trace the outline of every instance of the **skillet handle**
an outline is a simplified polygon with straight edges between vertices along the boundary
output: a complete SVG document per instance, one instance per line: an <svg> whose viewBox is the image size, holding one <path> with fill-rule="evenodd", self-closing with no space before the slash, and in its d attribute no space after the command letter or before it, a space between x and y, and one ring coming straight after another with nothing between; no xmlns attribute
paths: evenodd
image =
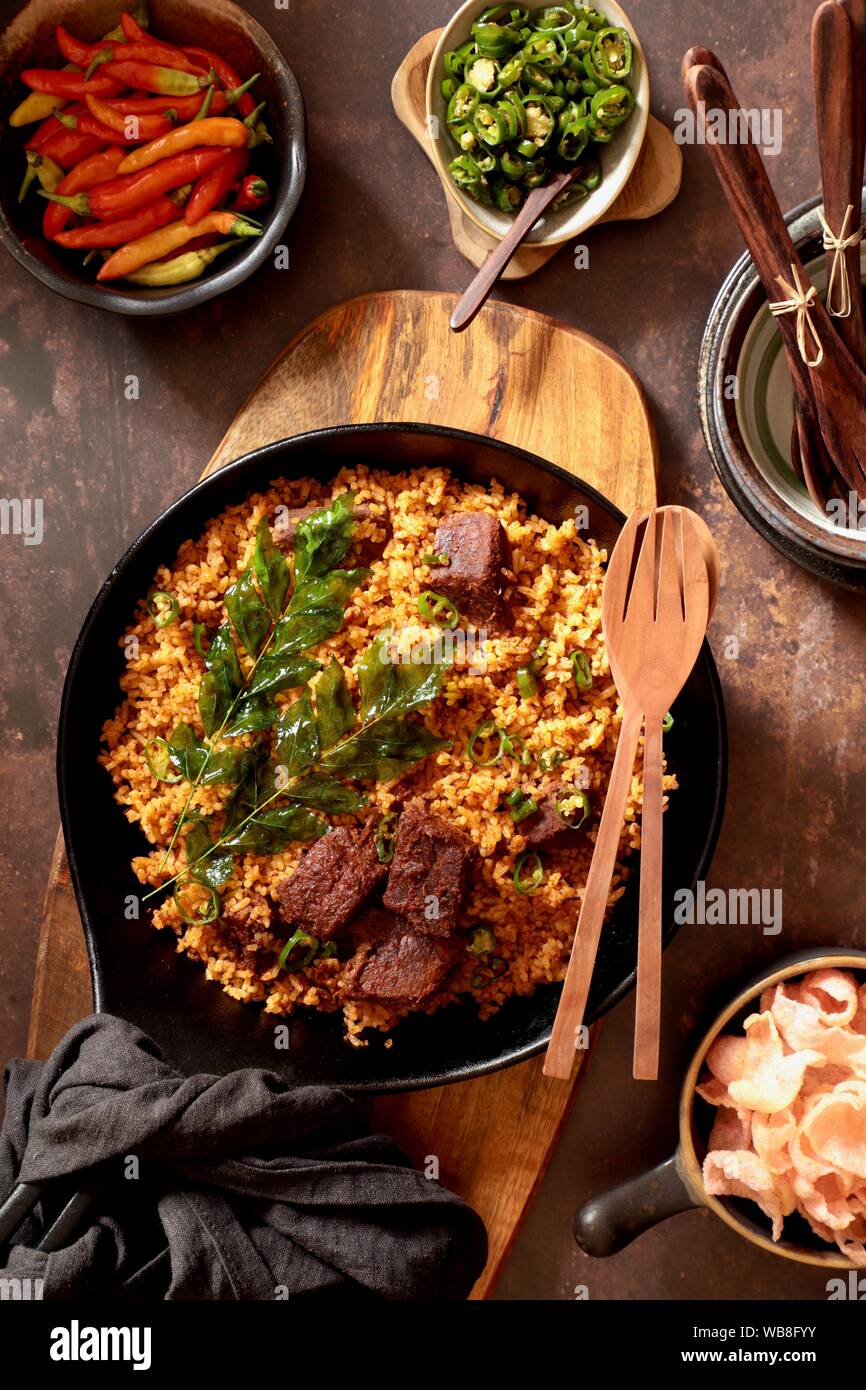
<svg viewBox="0 0 866 1390"><path fill-rule="evenodd" d="M597 1258L610 1256L620 1251L645 1231L671 1216L699 1206L698 1200L691 1195L679 1173L676 1154L652 1169L586 1202L574 1215L573 1230L576 1242L585 1253Z"/></svg>

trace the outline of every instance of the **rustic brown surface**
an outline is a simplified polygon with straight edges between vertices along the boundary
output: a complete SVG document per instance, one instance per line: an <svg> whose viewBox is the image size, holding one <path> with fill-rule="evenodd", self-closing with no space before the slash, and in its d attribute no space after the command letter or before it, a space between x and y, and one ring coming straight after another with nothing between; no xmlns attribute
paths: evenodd
<svg viewBox="0 0 866 1390"><path fill-rule="evenodd" d="M529 444L576 473L579 460L572 445L580 433L586 479L627 511L651 506L655 499L656 444L641 388L622 363L600 344L533 312L497 302L485 307L470 334L455 336L448 326L455 299L441 294L404 291L355 299L315 319L281 354L240 410L203 472L212 473L232 459L279 439L329 425L401 419L440 422L460 416L462 427L519 445ZM423 1166L432 1155L441 1163L443 1180L480 1211L488 1228L490 1259L472 1294L483 1299L493 1288L570 1108L574 1085L544 1078L540 1060L445 1090L389 1098L377 1104L377 1119ZM65 858L60 843L51 866L38 952L28 1046L29 1056L45 1057L70 1026L91 1009L91 995L84 942ZM616 429L609 429L598 400L616 402ZM562 411L541 413L538 405L551 395L565 398Z"/></svg>
<svg viewBox="0 0 866 1390"><path fill-rule="evenodd" d="M755 928L684 928L665 957L662 1080L653 1087L629 1079L634 1003L626 1000L606 1021L574 1112L501 1282L498 1297L570 1299L582 1283L592 1298L824 1298L821 1276L753 1250L703 1212L676 1217L607 1263L582 1257L571 1240L571 1213L578 1201L665 1155L673 1146L678 1078L715 995L799 943L866 943L862 914L865 869L866 723L862 678L866 599L825 587L779 556L751 531L720 490L704 448L694 397L701 331L719 283L742 248L703 150L686 148L683 192L670 209L650 222L611 224L585 234L591 269L578 272L566 251L529 280L498 287L495 296L548 312L605 340L625 357L649 391L660 436L662 500L692 504L711 522L722 551L723 587L711 631L726 691L731 740L731 780L726 823L710 877L712 885L782 887L786 922L778 938ZM389 79L416 36L449 16L451 0L333 0L327 9L349 40L322 53L320 5L296 2L287 13L253 0L248 6L283 46L304 89L310 118L311 173L299 212L290 229L291 271L266 271L236 292L176 322L131 323L60 301L5 258L0 279L0 394L3 495L44 497L47 529L41 549L0 537L2 714L0 885L0 1055L24 1052L42 894L54 844L53 736L60 688L71 645L95 589L127 542L198 473L271 358L308 320L345 297L396 286L463 290L467 266L454 247L438 181L390 108ZM682 104L677 66L688 44L706 43L722 57L744 102L784 110L784 146L770 173L786 208L818 191L807 59L812 0L635 0L628 8L648 54L656 115L671 123ZM127 373L141 377L140 400L123 397ZM739 636L738 660L722 656L726 637Z"/></svg>

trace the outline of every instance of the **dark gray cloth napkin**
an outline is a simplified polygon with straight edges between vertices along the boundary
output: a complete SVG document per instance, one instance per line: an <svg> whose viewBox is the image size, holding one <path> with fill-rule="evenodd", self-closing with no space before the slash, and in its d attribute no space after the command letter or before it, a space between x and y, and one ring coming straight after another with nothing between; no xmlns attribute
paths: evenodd
<svg viewBox="0 0 866 1390"><path fill-rule="evenodd" d="M16 1235L0 1277L42 1278L44 1299L84 1298L230 1300L362 1296L409 1300L465 1298L486 1262L486 1233L480 1217L464 1202L414 1169L389 1137L369 1133L356 1103L343 1093L320 1086L290 1087L272 1073L250 1069L223 1076L183 1076L165 1061L155 1043L134 1026L108 1015L94 1015L75 1025L44 1064L14 1059L6 1069L6 1116L0 1138L0 1201L17 1182L52 1183L39 1207ZM96 1166L101 1193L84 1229L63 1249L50 1255L34 1249L47 1223Z"/></svg>

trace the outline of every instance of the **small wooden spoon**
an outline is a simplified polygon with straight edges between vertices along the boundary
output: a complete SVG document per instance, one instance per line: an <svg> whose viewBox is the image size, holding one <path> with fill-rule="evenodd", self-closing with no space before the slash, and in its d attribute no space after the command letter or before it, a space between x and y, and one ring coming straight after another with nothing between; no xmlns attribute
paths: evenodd
<svg viewBox="0 0 866 1390"><path fill-rule="evenodd" d="M866 378L836 334L833 323L819 299L814 301L809 314L823 348L823 361L816 367L806 368L798 349L795 314L785 314L777 320L788 357L795 393L795 408L808 417L814 409L827 451L844 480L860 495L866 496ZM809 283L789 234L757 148L751 143L707 144L719 178L770 299L783 295L776 277L798 274L805 288ZM719 110L737 112L740 107L727 81L717 69L704 65L688 69L684 84L695 111Z"/></svg>
<svg viewBox="0 0 866 1390"><path fill-rule="evenodd" d="M847 227L850 234L860 227L864 162L863 101L863 41L846 9L834 0L825 0L815 12L812 25L812 71L825 217L832 231L839 236L849 207L854 207ZM859 244L845 251L843 273L847 278L852 311L845 317L833 317L834 325L860 366L866 365L866 345ZM863 0L856 0L852 7L859 11L857 22L864 24Z"/></svg>
<svg viewBox="0 0 866 1390"><path fill-rule="evenodd" d="M516 252L520 244L550 204L577 179L582 169L578 163L573 169L556 173L548 183L531 190L507 234L486 259L451 315L450 324L453 331L461 332L469 326L485 303L497 281Z"/></svg>
<svg viewBox="0 0 866 1390"><path fill-rule="evenodd" d="M684 507L658 509L650 515L626 616L631 648L623 675L627 688L645 715L637 984L633 1070L634 1079L655 1080L658 1075L661 999L663 808L663 719L690 675L704 639L717 585L718 561L713 540L702 520ZM707 545L712 549L708 564Z"/></svg>

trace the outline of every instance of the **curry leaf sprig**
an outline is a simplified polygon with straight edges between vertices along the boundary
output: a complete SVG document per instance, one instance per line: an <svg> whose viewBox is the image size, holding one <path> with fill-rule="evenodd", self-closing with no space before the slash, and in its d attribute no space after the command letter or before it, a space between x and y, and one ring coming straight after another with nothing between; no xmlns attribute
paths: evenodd
<svg viewBox="0 0 866 1390"><path fill-rule="evenodd" d="M346 782L391 780L448 743L406 716L437 697L448 663L434 663L424 668L393 659L389 630L379 635L357 665L360 706L357 714L342 665L333 657L325 669L307 653L341 629L349 596L370 572L337 568L351 544L354 523L352 494L346 493L297 525L293 577L264 520L259 525L252 564L226 592L227 621L211 632L206 646L204 626L194 627L194 643L206 666L197 701L207 742L186 722L177 725L166 745L167 764L192 785L160 867L161 872L183 828L186 864L174 877L147 894L148 898L172 884L197 883L208 892L207 913L186 920L211 921L218 913L219 893L232 875L235 852L277 853L292 843L317 839L330 828L321 815L354 814L368 805L366 796ZM219 784L231 786L218 839L213 837L213 819L190 807L196 788ZM272 696L306 684L318 672L314 694L308 687L281 715ZM263 736L247 747L227 742L244 733L273 731L272 751ZM245 675L237 645L253 660Z"/></svg>
<svg viewBox="0 0 866 1390"><path fill-rule="evenodd" d="M437 697L450 662L433 662L425 667L392 661L389 655L390 635L386 630L373 642L356 667L361 705L356 713L341 664L333 657L315 684L315 708L311 690L306 690L276 721L273 759L261 740L242 754L243 772L227 803L225 822L216 842L195 823L195 844L187 837L187 866L154 893L187 876L217 892L223 883L225 852L275 853L293 842L315 840L328 831L328 824L313 812L352 814L367 805L366 796L344 783L393 779L450 742L405 717Z"/></svg>
<svg viewBox="0 0 866 1390"><path fill-rule="evenodd" d="M201 741L187 722L177 724L167 744L169 762L192 784L159 869L163 869L187 820L196 788L216 783L237 784L245 773L242 751L218 747L222 740L272 727L278 715L273 695L305 684L321 665L304 653L336 633L342 625L348 597L370 572L364 569L342 570L337 567L350 548L354 527L354 495L347 492L299 523L296 531L294 588L289 598L292 578L286 559L275 543L264 517L257 528L252 564L225 593L228 620L217 627L204 647L205 628L197 623L193 629L196 648L206 664L197 699L207 743ZM253 661L245 676L235 643L235 637Z"/></svg>

